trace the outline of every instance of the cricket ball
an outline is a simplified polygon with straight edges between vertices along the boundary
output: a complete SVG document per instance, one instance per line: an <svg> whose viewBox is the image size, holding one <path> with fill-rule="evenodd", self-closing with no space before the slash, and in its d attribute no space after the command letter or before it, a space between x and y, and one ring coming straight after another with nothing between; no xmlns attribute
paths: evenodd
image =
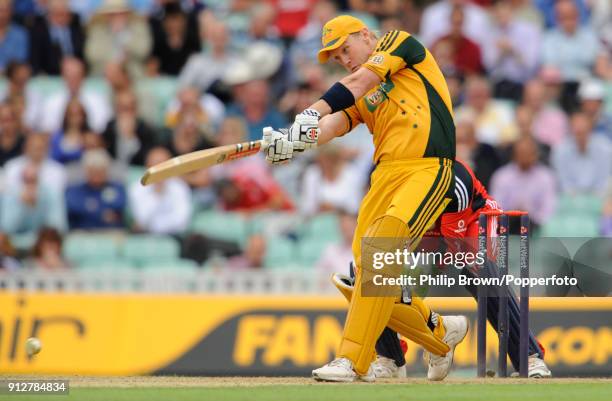
<svg viewBox="0 0 612 401"><path fill-rule="evenodd" d="M42 346L41 342L38 338L34 337L31 337L27 339L25 343L26 353L30 356L37 354L41 351Z"/></svg>

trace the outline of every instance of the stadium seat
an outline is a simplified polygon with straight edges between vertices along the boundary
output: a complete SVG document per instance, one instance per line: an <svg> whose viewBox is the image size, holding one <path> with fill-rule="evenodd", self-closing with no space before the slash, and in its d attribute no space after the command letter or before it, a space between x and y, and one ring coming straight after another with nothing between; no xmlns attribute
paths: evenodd
<svg viewBox="0 0 612 401"><path fill-rule="evenodd" d="M98 257L96 258L88 258L80 260L74 267L79 269L88 270L104 271L115 270L128 271L135 268L131 261L127 259L118 257L112 257L102 258Z"/></svg>
<svg viewBox="0 0 612 401"><path fill-rule="evenodd" d="M243 216L237 213L227 213L216 211L201 211L194 218L191 225L191 230L197 232L201 233L214 238L236 242L240 244L244 244L247 234L246 222Z"/></svg>
<svg viewBox="0 0 612 401"><path fill-rule="evenodd" d="M294 242L288 239L281 237L269 237L267 240L268 245L264 262L264 266L267 268L285 268L299 263L297 252L297 248Z"/></svg>
<svg viewBox="0 0 612 401"><path fill-rule="evenodd" d="M309 268L314 266L318 261L321 257L323 252L328 245L334 241L327 241L314 238L309 239L305 239L299 242L298 249L299 260L301 266Z"/></svg>
<svg viewBox="0 0 612 401"><path fill-rule="evenodd" d="M584 214L593 216L597 216L601 214L603 206L603 198L593 195L562 195L559 199L557 207L557 214L574 214L572 215Z"/></svg>
<svg viewBox="0 0 612 401"><path fill-rule="evenodd" d="M599 229L599 221L598 216L590 216L583 214L569 214L563 215L557 214L547 223L542 227L541 235L544 237L592 237L597 236Z"/></svg>
<svg viewBox="0 0 612 401"><path fill-rule="evenodd" d="M107 99L111 99L111 89L108 83L104 78L100 77L88 77L85 81L83 85L84 89L95 93Z"/></svg>
<svg viewBox="0 0 612 401"><path fill-rule="evenodd" d="M181 270L190 271L198 268L198 264L194 260L181 258L175 259L170 259L162 261L161 262L153 259L146 260L142 266L144 268L147 270Z"/></svg>
<svg viewBox="0 0 612 401"><path fill-rule="evenodd" d="M37 237L36 233L25 233L23 234L12 234L10 237L12 246L17 249L27 251L31 250L34 245L36 241Z"/></svg>
<svg viewBox="0 0 612 401"><path fill-rule="evenodd" d="M341 234L339 226L339 221L337 215L333 213L326 213L313 216L311 220L305 224L305 226L301 234L305 240L313 240L333 242L341 240Z"/></svg>
<svg viewBox="0 0 612 401"><path fill-rule="evenodd" d="M90 261L95 260L113 260L119 257L119 244L120 238L112 234L101 234L79 233L70 233L65 239L63 247L64 254L68 261L78 266L82 262L86 260Z"/></svg>
<svg viewBox="0 0 612 401"><path fill-rule="evenodd" d="M146 170L146 168L145 167L135 166L130 166L128 169L126 179L126 186L128 186L129 187L132 183L139 182L141 178Z"/></svg>
<svg viewBox="0 0 612 401"><path fill-rule="evenodd" d="M38 76L30 79L29 86L34 90L44 99L60 91L63 87L63 83L60 77Z"/></svg>
<svg viewBox="0 0 612 401"><path fill-rule="evenodd" d="M179 258L180 248L179 244L174 238L169 237L142 235L132 235L127 238L123 244L122 255L129 260L135 265L141 267L155 263L162 264L170 264Z"/></svg>

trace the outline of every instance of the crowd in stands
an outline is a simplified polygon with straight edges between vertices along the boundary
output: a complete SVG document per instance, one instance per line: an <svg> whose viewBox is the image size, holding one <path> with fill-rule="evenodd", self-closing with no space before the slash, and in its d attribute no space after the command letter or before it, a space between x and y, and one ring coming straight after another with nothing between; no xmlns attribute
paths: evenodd
<svg viewBox="0 0 612 401"><path fill-rule="evenodd" d="M350 231L372 170L372 140L365 125L315 152L300 154L291 164L272 168L258 155L143 188L137 181L145 168L181 154L226 144L261 139L263 126L284 127L345 73L337 67L316 63L323 23L342 12L356 15L381 34L396 28L410 32L428 47L447 78L453 102L457 133L457 157L469 164L503 208L527 210L543 235L612 236L612 2L606 0L17 0L0 0L0 246L1 268L15 269L19 266L54 268L76 264L61 254L63 237L80 231L165 235L183 242L184 248L205 247L217 239L194 235L198 215L215 211L220 215L263 216L273 210L308 220L322 214L337 214L338 243L321 246L313 262L325 271L344 269L350 258ZM254 231L229 254L228 266L239 268L266 266L266 229ZM299 229L279 230L274 235L300 242ZM570 233L577 221L593 223Z"/></svg>

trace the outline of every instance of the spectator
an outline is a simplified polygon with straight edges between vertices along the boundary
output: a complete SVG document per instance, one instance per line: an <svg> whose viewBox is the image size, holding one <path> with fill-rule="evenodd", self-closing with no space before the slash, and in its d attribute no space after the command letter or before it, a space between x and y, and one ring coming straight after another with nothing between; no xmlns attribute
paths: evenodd
<svg viewBox="0 0 612 401"><path fill-rule="evenodd" d="M518 135L517 129L514 123L514 117L512 108L508 103L492 99L491 86L486 78L473 76L467 80L465 88L466 96L465 103L456 110L456 118L460 119L464 117L471 118L475 122L476 128L477 139L482 142L495 146L509 143L515 140Z"/></svg>
<svg viewBox="0 0 612 401"><path fill-rule="evenodd" d="M531 129L536 140L550 146L554 146L563 141L567 134L569 128L566 114L554 103L549 101L547 97L547 89L545 83L541 80L537 79L533 79L526 84L523 96L522 105L530 110L533 114L533 120Z"/></svg>
<svg viewBox="0 0 612 401"><path fill-rule="evenodd" d="M340 243L332 243L327 245L323 251L321 256L316 265L317 272L322 276L330 277L333 273L346 271L351 261L353 261L352 245L354 232L356 227L357 215L341 210L338 214L340 232L342 236Z"/></svg>
<svg viewBox="0 0 612 401"><path fill-rule="evenodd" d="M425 8L421 20L419 38L427 47L431 47L434 42L441 37L449 33L450 29L450 17L454 6L463 6L465 15L465 32L466 36L477 43L482 47L485 44L483 32L489 32L489 18L486 12L480 6L473 4L466 0L442 0L431 4Z"/></svg>
<svg viewBox="0 0 612 401"><path fill-rule="evenodd" d="M608 114L603 107L603 103L605 96L605 90L602 82L595 80L588 80L581 83L579 89L578 94L580 101L580 105L581 111L590 117L593 124L593 128L594 132L607 136L612 141L612 115Z"/></svg>
<svg viewBox="0 0 612 401"><path fill-rule="evenodd" d="M134 227L136 231L142 231L157 234L182 234L188 227L192 213L192 206L191 191L188 185L180 178L171 178L153 185L143 186L138 182L133 183L129 189L129 201L134 221ZM171 155L166 148L157 147L150 150L147 155L145 166L149 167L170 159Z"/></svg>
<svg viewBox="0 0 612 401"><path fill-rule="evenodd" d="M132 77L140 77L144 75L144 64L150 53L152 43L151 32L146 20L134 13L128 4L127 0L106 0L92 19L87 31L87 41L85 49L86 58L91 68L92 74L102 76L107 63L114 62L126 63L129 72Z"/></svg>
<svg viewBox="0 0 612 401"><path fill-rule="evenodd" d="M521 21L509 2L500 1L494 6L492 30L487 35L487 44L483 49L483 58L489 74L494 83L494 93L495 97L507 98L516 101L520 101L524 84L535 75L539 61L540 51L540 30L532 24Z"/></svg>
<svg viewBox="0 0 612 401"><path fill-rule="evenodd" d="M571 116L571 130L573 135L553 149L552 160L562 191L569 194L587 193L602 194L606 189L607 182L612 172L612 148L608 138L601 135L593 135L593 123L590 117L582 112L577 112Z"/></svg>
<svg viewBox="0 0 612 401"><path fill-rule="evenodd" d="M0 103L0 166L2 166L10 159L20 156L22 152L25 139L24 133L19 130L19 126L14 109L10 104L4 103Z"/></svg>
<svg viewBox="0 0 612 401"><path fill-rule="evenodd" d="M115 118L109 122L103 134L104 142L107 150L112 157L124 165L136 165L140 166L144 165L146 156L156 141L156 131L137 116L138 104L137 99L135 94L129 90L126 90L115 94Z"/></svg>
<svg viewBox="0 0 612 401"><path fill-rule="evenodd" d="M84 107L77 99L73 99L67 105L61 129L54 133L51 138L50 151L51 157L58 162L63 164L67 164L79 161L85 148L86 136L91 135L96 135L91 132L87 123L87 116Z"/></svg>
<svg viewBox="0 0 612 401"><path fill-rule="evenodd" d="M4 270L7 271L14 271L20 268L21 265L17 258L17 253L11 242L10 237L5 233L0 231L0 271Z"/></svg>
<svg viewBox="0 0 612 401"><path fill-rule="evenodd" d="M134 85L130 76L129 72L125 63L117 62L108 62L105 67L105 79L113 93L116 94L123 91L132 90Z"/></svg>
<svg viewBox="0 0 612 401"><path fill-rule="evenodd" d="M29 37L27 31L22 27L11 22L12 14L12 0L0 0L0 73L3 73L5 69L11 61L26 62L28 58L29 42Z"/></svg>
<svg viewBox="0 0 612 401"><path fill-rule="evenodd" d="M25 167L32 164L38 167L38 173L39 181L45 183L50 189L60 192L62 195L66 186L66 173L62 165L53 160L48 157L49 152L48 147L49 138L47 134L33 133L26 138L23 155L10 160L5 165L5 188L17 188L22 180Z"/></svg>
<svg viewBox="0 0 612 401"><path fill-rule="evenodd" d="M145 122L153 126L159 126L163 121L163 114L161 117L159 112L162 102L165 106L168 100L159 98L158 89L155 85L139 84L133 82L125 63L117 63L111 62L106 65L105 70L105 78L112 91L113 99L116 100L116 96L122 92L133 92L137 99L138 111L138 115L142 117Z"/></svg>
<svg viewBox="0 0 612 401"><path fill-rule="evenodd" d="M222 208L229 210L251 211L264 210L293 210L293 204L284 190L274 178L270 167L261 155L254 155L250 157L236 160L221 166L214 166L209 171L209 180L215 181L215 186L219 194L219 200ZM217 136L219 146L234 144L246 141L246 128L244 120L238 117L229 117L224 120Z"/></svg>
<svg viewBox="0 0 612 401"><path fill-rule="evenodd" d="M217 195L222 209L228 211L253 212L275 210L284 210L288 211L293 209L293 205L281 187L275 182L270 174L256 176L253 171L246 172L247 164L243 164L233 169L233 173L227 178L220 179L214 183L217 190Z"/></svg>
<svg viewBox="0 0 612 401"><path fill-rule="evenodd" d="M175 3L170 3L165 6L163 16L158 26L151 25L154 33L153 38L153 45L152 56L155 57L159 66L159 73L174 76L178 75L190 56L200 50L200 44L197 34L191 35L189 28L189 19L187 14L182 11L179 4ZM160 32L155 32L157 27Z"/></svg>
<svg viewBox="0 0 612 401"><path fill-rule="evenodd" d="M107 99L95 91L90 89L83 88L83 82L85 78L85 66L81 61L75 58L64 58L61 64L62 76L65 87L60 91L48 97L45 102L43 108L43 120L40 129L48 133L53 133L59 130L62 125L62 121L67 105L71 99L77 98L84 107L88 118L88 125L94 132L99 133L103 131L111 116L111 109Z"/></svg>
<svg viewBox="0 0 612 401"><path fill-rule="evenodd" d="M513 153L513 161L509 164L496 171L491 180L491 193L494 199L500 204L503 209L518 209L528 211L533 225L538 226L545 223L550 218L554 211L556 202L556 190L554 174L552 170L538 162L539 157L537 144L532 138L522 137L515 143Z"/></svg>
<svg viewBox="0 0 612 401"><path fill-rule="evenodd" d="M535 119L535 115L531 109L524 105L519 105L515 111L515 116L516 122L519 132L519 138L524 137L529 137L536 140L540 157L540 162L550 167L550 157L551 147L547 144L539 141L534 137L533 132L534 123ZM502 150L502 164L508 162L512 159L513 146L511 144Z"/></svg>
<svg viewBox="0 0 612 401"><path fill-rule="evenodd" d="M481 49L478 44L467 37L464 33L464 5L457 5L452 8L450 16L450 32L436 40L432 48L434 49L441 43L449 43L453 61L453 67L458 71L466 75L473 74L478 74L484 71L481 54Z"/></svg>
<svg viewBox="0 0 612 401"><path fill-rule="evenodd" d="M53 227L62 231L66 229L66 213L62 196L41 179L39 172L39 167L33 164L28 164L23 170L20 184L5 193L2 200L2 229L12 235L24 235L33 238L38 231L45 226Z"/></svg>
<svg viewBox="0 0 612 401"><path fill-rule="evenodd" d="M99 149L87 151L82 157L82 165L86 175L86 181L68 188L66 192L66 199L69 225L71 229L83 229L90 230L103 229L124 228L123 216L126 205L126 195L124 187L120 184L109 180L108 171L111 166L111 160L106 151Z"/></svg>
<svg viewBox="0 0 612 401"><path fill-rule="evenodd" d="M187 16L186 41L191 42L200 43L198 37L198 31L199 25L198 18L204 8L201 0L135 0L144 3L150 3L148 7L141 6L137 6L133 0L130 2L134 9L140 10L142 15L149 15L149 21L154 41L158 40L158 37L165 35L163 25L164 19L169 12L171 13L178 9Z"/></svg>
<svg viewBox="0 0 612 401"><path fill-rule="evenodd" d="M580 26L578 11L572 0L560 0L554 5L559 27L544 33L542 61L543 65L555 67L560 71L564 87L560 103L566 112L574 111L577 106L576 94L579 82L589 76L601 52L598 38L590 25Z"/></svg>
<svg viewBox="0 0 612 401"><path fill-rule="evenodd" d="M544 19L545 27L548 28L553 28L562 24L561 18L557 12L556 7L558 0L533 0L534 5L535 5ZM580 24L587 24L589 20L589 12L587 4L587 0L570 0L573 5L576 9Z"/></svg>
<svg viewBox="0 0 612 401"><path fill-rule="evenodd" d="M177 98L170 103L166 112L165 122L167 127L171 128L175 128L182 117L187 114L194 116L202 132L212 133L219 125L223 119L225 112L225 107L221 101L212 95L208 94L201 95L197 89L191 88L183 88L177 93Z"/></svg>
<svg viewBox="0 0 612 401"><path fill-rule="evenodd" d="M36 17L30 31L31 39L31 48L30 61L35 74L43 73L49 75L59 75L61 71L61 60L65 57L74 57L84 61L84 50L85 36L78 15L71 13L67 0L47 0L47 15Z"/></svg>
<svg viewBox="0 0 612 401"><path fill-rule="evenodd" d="M279 102L279 110L289 119L300 113L316 101L320 95L308 82L300 82L293 88L289 90Z"/></svg>
<svg viewBox="0 0 612 401"><path fill-rule="evenodd" d="M343 158L340 149L332 144L328 144L317 151L317 163L308 167L304 173L301 201L301 212L306 215L313 215L318 213L341 209L351 213L356 213L363 194L360 176Z"/></svg>
<svg viewBox="0 0 612 401"><path fill-rule="evenodd" d="M471 167L478 179L482 182L485 187L488 187L490 179L493 174L502 164L495 148L488 144L479 142L476 137L474 122L468 118L464 118L456 121L456 158L461 160Z"/></svg>
<svg viewBox="0 0 612 401"><path fill-rule="evenodd" d="M292 39L295 38L298 33L306 24L313 9L317 4L317 0L297 0L289 3L281 0L273 0L269 3L277 10L275 27L278 31L280 36L288 42Z"/></svg>
<svg viewBox="0 0 612 401"><path fill-rule="evenodd" d="M214 141L209 137L210 133L204 133L198 123L198 119L196 115L192 113L186 113L182 115L181 114L179 122L164 146L169 150L173 157L199 150L203 150L214 146Z"/></svg>
<svg viewBox="0 0 612 401"><path fill-rule="evenodd" d="M235 102L228 110L228 115L239 115L246 119L248 130L248 140L257 140L261 138L263 128L268 126L275 127L284 127L287 121L271 102L270 95L270 87L268 82L263 79L257 79L238 84L233 87Z"/></svg>
<svg viewBox="0 0 612 401"><path fill-rule="evenodd" d="M27 63L10 62L6 69L7 84L4 93L0 94L0 101L10 103L13 107L16 114L18 127L23 131L28 131L37 127L42 117L43 98L37 90L31 86L28 86L31 76L31 68Z"/></svg>
<svg viewBox="0 0 612 401"><path fill-rule="evenodd" d="M279 33L277 29L274 25L274 22L277 16L277 9L270 4L265 2L262 2L252 7L250 13L249 39L254 42L259 41L264 41L277 46L282 47L283 45L279 38Z"/></svg>
<svg viewBox="0 0 612 401"><path fill-rule="evenodd" d="M60 232L52 228L47 227L40 230L37 238L32 250L32 256L26 263L26 267L48 270L61 270L70 267L69 263L64 258L62 254L62 246L63 240Z"/></svg>
<svg viewBox="0 0 612 401"><path fill-rule="evenodd" d="M182 70L179 77L179 85L181 88L190 87L195 88L203 92L208 91L214 83L218 81L222 76L225 70L232 67L239 59L238 55L228 49L229 37L229 33L226 25L221 21L210 19L201 27L202 38L204 45L201 53L190 56L185 66Z"/></svg>
<svg viewBox="0 0 612 401"><path fill-rule="evenodd" d="M308 23L299 30L295 39L292 43L289 51L292 65L299 66L305 63L317 63L317 54L321 46L321 32L324 24L331 19L337 14L337 8L334 2L327 0L320 0L315 3L309 15Z"/></svg>

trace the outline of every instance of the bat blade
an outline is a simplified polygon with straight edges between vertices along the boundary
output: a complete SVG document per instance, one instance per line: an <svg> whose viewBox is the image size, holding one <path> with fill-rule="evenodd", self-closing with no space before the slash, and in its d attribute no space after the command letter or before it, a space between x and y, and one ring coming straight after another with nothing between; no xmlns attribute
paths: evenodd
<svg viewBox="0 0 612 401"><path fill-rule="evenodd" d="M168 178L179 176L218 164L250 156L259 152L262 147L262 140L246 142L231 145L227 145L189 153L176 157L151 167L147 169L141 180L142 185L148 185L156 183Z"/></svg>

